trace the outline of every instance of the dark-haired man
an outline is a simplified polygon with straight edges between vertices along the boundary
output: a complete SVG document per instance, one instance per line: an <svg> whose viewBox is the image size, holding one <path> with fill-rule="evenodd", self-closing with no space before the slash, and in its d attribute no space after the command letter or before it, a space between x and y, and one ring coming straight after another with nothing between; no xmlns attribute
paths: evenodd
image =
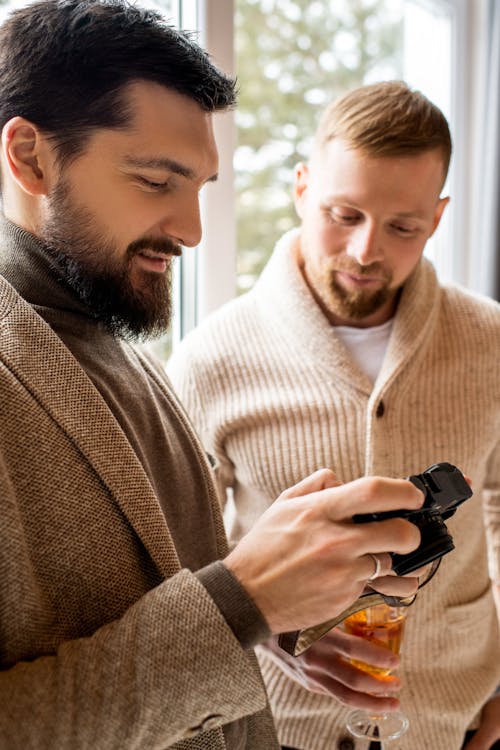
<svg viewBox="0 0 500 750"><path fill-rule="evenodd" d="M0 102L2 205L0 268L0 628L0 747L12 750L166 749L263 750L277 747L273 723L251 648L272 633L303 627L333 616L356 598L377 571L379 590L405 595L415 589L415 581L391 577L389 550L408 551L419 545L419 532L400 518L362 530L351 523L352 506L375 510L420 506L423 496L406 480L371 479L340 487L330 471L320 471L287 491L246 539L228 555L210 466L160 368L129 342L162 331L169 322L169 276L172 257L200 240L199 190L217 176L217 153L212 131L212 113L234 104L234 83L219 72L191 40L166 26L157 15L117 0L45 0L16 11L0 30Z"/></svg>
<svg viewBox="0 0 500 750"><path fill-rule="evenodd" d="M396 80L362 87L345 94L326 109L316 134L310 162L296 167L294 197L301 226L282 237L253 291L221 309L181 344L170 362L169 373L208 449L218 458L220 491L232 488L236 511L230 536L235 543L273 500L276 489L321 465L328 465L345 481L373 473L404 477L443 459L456 464L471 476L475 495L448 522L457 550L444 558L439 573L418 595L407 620L400 670L402 704L410 719L410 729L396 744L402 750L460 750L468 729L481 726L468 749L487 750L500 735L500 698L491 696L500 678L500 640L491 586L500 593L500 309L497 303L439 283L431 264L422 257L426 242L438 226L448 200L442 193L451 153L450 131L441 110L420 93ZM348 663L349 656L390 670L399 663L392 653L336 629L297 661L274 649L261 649L259 657L282 745L299 750L329 750L342 742L349 707L356 706L378 713L398 707L394 696L383 695L386 684ZM486 545L484 518L490 541Z"/></svg>

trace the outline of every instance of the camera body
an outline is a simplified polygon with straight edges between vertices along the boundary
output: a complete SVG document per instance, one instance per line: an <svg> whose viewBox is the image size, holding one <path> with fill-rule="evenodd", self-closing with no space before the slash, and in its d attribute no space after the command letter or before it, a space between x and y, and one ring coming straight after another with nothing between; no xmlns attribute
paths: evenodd
<svg viewBox="0 0 500 750"><path fill-rule="evenodd" d="M365 523L398 517L407 519L416 525L421 533L421 543L415 551L405 555L391 553L393 561L392 569L399 575L405 575L434 561L454 549L453 540L443 520L452 516L460 504L472 496L472 491L459 469L450 463L442 462L431 466L422 473L407 478L426 495L423 506L417 510L402 510L363 514L356 514L352 519L357 523Z"/></svg>

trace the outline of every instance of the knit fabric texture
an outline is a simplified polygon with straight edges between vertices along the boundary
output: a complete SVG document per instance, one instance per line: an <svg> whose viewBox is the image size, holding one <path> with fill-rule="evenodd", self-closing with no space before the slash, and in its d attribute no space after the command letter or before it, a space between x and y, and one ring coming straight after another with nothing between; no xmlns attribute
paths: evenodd
<svg viewBox="0 0 500 750"><path fill-rule="evenodd" d="M220 495L224 503L227 487L232 489L235 507L229 530L233 543L244 534L280 492L321 467L332 468L343 482L367 475L401 477L420 472L437 461L450 461L471 477L475 494L446 522L457 548L445 557L433 581L420 591L409 613L399 673L403 684L400 701L410 720L410 730L397 744L400 749L459 750L467 727L474 724L480 709L500 680L500 639L489 574L500 582L500 305L454 286L441 286L430 263L423 259L403 288L382 368L374 384L359 370L310 294L297 265L297 231L283 236L253 291L222 308L185 339L169 361L168 372L207 448L217 458ZM285 676L272 654L260 648L260 660L282 744L303 750L329 750L342 735L348 710L329 697L309 692Z"/></svg>

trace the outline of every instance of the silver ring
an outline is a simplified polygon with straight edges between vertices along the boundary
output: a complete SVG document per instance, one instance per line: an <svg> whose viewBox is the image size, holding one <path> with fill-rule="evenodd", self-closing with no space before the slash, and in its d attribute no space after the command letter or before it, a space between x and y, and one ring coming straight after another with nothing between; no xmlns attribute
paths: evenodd
<svg viewBox="0 0 500 750"><path fill-rule="evenodd" d="M379 558L374 554L370 553L367 553L373 560L375 564L375 569L371 576L367 578L367 581L372 581L378 577L379 577L381 569L381 562Z"/></svg>

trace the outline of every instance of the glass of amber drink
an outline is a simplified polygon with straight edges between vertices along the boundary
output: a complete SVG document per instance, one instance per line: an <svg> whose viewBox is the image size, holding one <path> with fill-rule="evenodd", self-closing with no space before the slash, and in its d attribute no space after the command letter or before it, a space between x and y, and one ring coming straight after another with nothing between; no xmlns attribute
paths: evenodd
<svg viewBox="0 0 500 750"><path fill-rule="evenodd" d="M380 604L358 612L345 619L343 625L345 631L354 635L362 637L377 645L390 649L394 654L399 654L405 624L407 608L401 607L392 607L385 604ZM363 710L355 710L348 715L347 722L347 728L354 737L376 739L382 742L399 738L407 730L409 722L406 716L400 711L375 714L371 714ZM380 668L357 660L351 660L352 664L358 668L369 673L378 680L388 682L392 670Z"/></svg>

